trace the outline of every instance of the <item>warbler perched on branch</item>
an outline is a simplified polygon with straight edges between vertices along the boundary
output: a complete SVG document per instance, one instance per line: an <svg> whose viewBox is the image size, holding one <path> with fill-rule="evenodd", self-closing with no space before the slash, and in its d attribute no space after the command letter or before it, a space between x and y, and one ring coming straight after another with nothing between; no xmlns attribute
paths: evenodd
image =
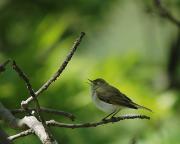
<svg viewBox="0 0 180 144"><path fill-rule="evenodd" d="M122 109L125 108L138 109L142 108L152 112L152 110L143 106L139 105L134 102L124 94L121 92L116 88L107 83L104 79L100 78L96 78L98 79L92 80L87 79L90 81L91 87L92 99L96 106L101 110L105 112L109 113L103 120L110 116L113 117Z"/></svg>

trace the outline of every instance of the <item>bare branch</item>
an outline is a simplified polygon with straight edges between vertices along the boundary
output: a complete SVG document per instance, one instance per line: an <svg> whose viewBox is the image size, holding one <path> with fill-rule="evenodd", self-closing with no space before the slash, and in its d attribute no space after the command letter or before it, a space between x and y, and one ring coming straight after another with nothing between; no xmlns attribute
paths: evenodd
<svg viewBox="0 0 180 144"><path fill-rule="evenodd" d="M10 61L11 60L6 60L4 63L0 64L0 73L4 71L5 71L6 64L7 65Z"/></svg>
<svg viewBox="0 0 180 144"><path fill-rule="evenodd" d="M71 124L61 123L54 120L52 120L46 121L47 125L50 126L60 127L67 128L75 129L76 128L88 128L95 127L106 124L111 123L119 122L120 121L130 119L145 119L149 120L151 118L145 115L123 115L125 116L115 117L108 119L97 122L91 123L75 124ZM20 137L30 135L28 134L32 134L35 132L30 129L27 130L13 136L10 136L9 138L10 140L14 140Z"/></svg>
<svg viewBox="0 0 180 144"><path fill-rule="evenodd" d="M74 54L76 50L80 44L82 40L82 39L85 35L84 31L83 33L82 31L79 37L74 43L73 47L72 48L61 65L60 66L54 75L44 84L42 86L36 93L35 91L36 96L37 96L43 92L58 78L64 70ZM33 98L31 95L27 100L23 101L22 101L21 105L24 105L24 107L28 107L27 106L33 99Z"/></svg>
<svg viewBox="0 0 180 144"><path fill-rule="evenodd" d="M14 70L18 73L19 77L23 79L26 85L30 95L32 96L36 106L36 111L39 118L42 123L42 125L43 125L46 132L49 136L52 140L53 139L52 136L51 132L49 130L49 128L48 128L44 119L40 112L40 106L36 96L32 87L27 76L25 74L20 68L21 67L18 67L15 61L13 61L13 65L12 65ZM26 110L26 107L25 108Z"/></svg>
<svg viewBox="0 0 180 144"><path fill-rule="evenodd" d="M33 90L28 78L25 74L16 63L17 62L13 61L13 65L12 66L14 70L18 73L19 77L23 79L27 87L29 94L32 95L33 99L35 96L34 90Z"/></svg>
<svg viewBox="0 0 180 144"><path fill-rule="evenodd" d="M42 112L52 114L63 116L64 116L72 120L73 122L75 118L75 116L74 115L68 112L57 110L56 109L44 108L41 107L40 110ZM13 114L25 112L27 112L23 109L14 109L10 110ZM30 111L32 111L36 109L29 108Z"/></svg>
<svg viewBox="0 0 180 144"><path fill-rule="evenodd" d="M33 116L25 116L20 122L26 125L31 129L21 133L14 136L8 137L11 139L16 139L16 138L24 136L34 132L40 139L42 142L43 143L57 143L56 141L51 138L51 136L48 131L46 123L42 116L41 117L40 111L41 111L39 103L36 96L37 96L47 89L61 74L68 64L77 48L85 34L83 31L80 36L75 42L71 50L62 64L57 71L36 93L33 90L28 78L20 68L16 65L15 61L13 61L13 68L23 80L24 80L30 95L30 99L29 97L26 101L22 101L21 106L26 110L28 107L28 103L34 100L36 105L36 109L39 117L42 123L42 124ZM72 120L74 117L71 116ZM49 112L51 111L45 110ZM56 113L58 112L59 113L57 110Z"/></svg>
<svg viewBox="0 0 180 144"><path fill-rule="evenodd" d="M36 110L40 120L43 121L43 119L40 114L40 108L39 103L36 97L33 89L30 83L28 78L25 74L16 63L17 62L13 61L13 65L12 66L15 71L16 71L19 76L19 77L23 79L27 87L29 93L33 98L34 101L36 105ZM26 107L22 107L25 109L26 109Z"/></svg>
<svg viewBox="0 0 180 144"><path fill-rule="evenodd" d="M29 130L26 130L17 134L13 135L14 136L9 136L7 139L11 141L16 140L18 138L26 136L32 134L34 134L34 131L31 129L27 129Z"/></svg>
<svg viewBox="0 0 180 144"><path fill-rule="evenodd" d="M176 25L180 28L180 20L176 19L166 8L162 6L161 1L162 0L154 0L155 5L157 8L159 12L159 15L167 19Z"/></svg>
<svg viewBox="0 0 180 144"><path fill-rule="evenodd" d="M117 117L113 117L109 119L104 120L97 122L91 123L75 124L68 124L62 123L52 120L46 122L48 126L54 126L59 127L70 128L74 129L75 128L84 128L95 127L106 124L111 123L118 122L122 120L131 119L148 119L149 121L150 117L143 115L125 115L123 116Z"/></svg>

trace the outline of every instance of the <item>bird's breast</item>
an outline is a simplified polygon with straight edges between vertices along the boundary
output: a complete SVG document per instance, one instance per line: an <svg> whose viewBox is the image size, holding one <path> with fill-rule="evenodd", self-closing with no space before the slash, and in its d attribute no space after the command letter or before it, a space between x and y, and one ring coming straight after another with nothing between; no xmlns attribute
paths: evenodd
<svg viewBox="0 0 180 144"><path fill-rule="evenodd" d="M97 97L97 94L94 90L92 93L92 99L94 103L97 107L98 108L103 111L109 113L111 113L115 111L119 108L118 106L107 103L101 100Z"/></svg>

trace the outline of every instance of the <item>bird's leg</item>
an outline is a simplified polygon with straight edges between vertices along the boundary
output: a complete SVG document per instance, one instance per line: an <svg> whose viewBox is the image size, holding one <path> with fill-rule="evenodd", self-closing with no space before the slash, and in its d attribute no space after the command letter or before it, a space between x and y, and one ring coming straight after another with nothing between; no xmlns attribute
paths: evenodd
<svg viewBox="0 0 180 144"><path fill-rule="evenodd" d="M105 121L107 117L111 116L112 114L115 115L113 114L117 112L115 111L113 111L113 112L109 114L101 120Z"/></svg>
<svg viewBox="0 0 180 144"><path fill-rule="evenodd" d="M111 117L111 118L115 118L113 117L121 110L119 109L113 113Z"/></svg>

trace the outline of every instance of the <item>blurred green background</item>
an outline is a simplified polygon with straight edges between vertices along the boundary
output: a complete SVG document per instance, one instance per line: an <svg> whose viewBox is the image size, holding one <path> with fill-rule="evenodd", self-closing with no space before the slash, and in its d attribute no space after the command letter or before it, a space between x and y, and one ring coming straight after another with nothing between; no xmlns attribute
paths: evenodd
<svg viewBox="0 0 180 144"><path fill-rule="evenodd" d="M88 78L91 79L102 77L125 93L136 102L151 109L155 112L151 113L141 110L123 110L118 114L145 114L151 116L151 120L126 120L118 123L105 125L95 128L74 129L56 128L52 127L52 131L55 137L59 142L67 144L155 144L179 144L180 138L180 105L180 52L180 37L177 26L167 20L162 18L157 14L157 10L152 0L142 1L144 0L116 0L112 1L108 0L45 0L28 1L20 0L15 1L9 0L0 0L0 63L10 58L15 59L17 63L26 73L30 79L34 89L37 90L57 69L65 57L77 37L82 30L87 33L72 59L60 78L45 92L39 97L41 106L72 112L77 118L74 123L78 123L98 121L106 115L106 114L98 110L91 101L89 85L86 83ZM0 100L7 108L20 108L21 101L26 99L28 94L26 87L22 81L8 64L6 71L0 74ZM163 3L177 18L180 18L180 4L179 0L164 0ZM40 142L36 136L32 135L16 139L15 143L20 144L30 143L39 144ZM45 115L46 119L55 119L62 122L71 123L71 121L59 116ZM18 132L1 123L1 126L10 136Z"/></svg>

